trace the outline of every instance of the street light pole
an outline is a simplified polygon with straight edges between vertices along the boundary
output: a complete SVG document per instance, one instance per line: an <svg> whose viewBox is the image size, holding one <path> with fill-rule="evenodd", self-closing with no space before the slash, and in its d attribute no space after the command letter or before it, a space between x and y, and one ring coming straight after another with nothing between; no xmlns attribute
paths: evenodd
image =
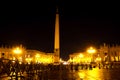
<svg viewBox="0 0 120 80"><path fill-rule="evenodd" d="M14 49L13 50L14 56L17 60L18 58L18 57L22 52L22 50L18 47Z"/></svg>
<svg viewBox="0 0 120 80"><path fill-rule="evenodd" d="M93 54L97 52L96 51L93 47L91 47L87 49L87 51L90 55L91 59L91 62L94 62L93 58Z"/></svg>

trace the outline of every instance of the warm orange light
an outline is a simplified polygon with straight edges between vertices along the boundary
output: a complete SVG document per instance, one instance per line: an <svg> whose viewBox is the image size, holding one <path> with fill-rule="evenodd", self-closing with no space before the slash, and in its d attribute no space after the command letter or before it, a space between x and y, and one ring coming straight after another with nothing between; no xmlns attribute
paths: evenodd
<svg viewBox="0 0 120 80"><path fill-rule="evenodd" d="M36 63L40 63L40 54L36 54L35 57L35 61Z"/></svg>
<svg viewBox="0 0 120 80"><path fill-rule="evenodd" d="M84 55L80 53L79 56L81 58L85 57L84 56Z"/></svg>
<svg viewBox="0 0 120 80"><path fill-rule="evenodd" d="M81 80L84 80L85 76L85 73L83 72L78 72L78 75Z"/></svg>
<svg viewBox="0 0 120 80"><path fill-rule="evenodd" d="M97 51L92 47L91 47L86 51L89 53L95 53Z"/></svg>
<svg viewBox="0 0 120 80"><path fill-rule="evenodd" d="M30 63L32 60L32 58L26 58L26 60L25 58L26 62L30 64Z"/></svg>
<svg viewBox="0 0 120 80"><path fill-rule="evenodd" d="M21 51L19 47L18 47L12 51L16 54L18 54L22 53L22 49Z"/></svg>
<svg viewBox="0 0 120 80"><path fill-rule="evenodd" d="M40 56L40 54L36 54L36 56L34 57L39 58Z"/></svg>
<svg viewBox="0 0 120 80"><path fill-rule="evenodd" d="M98 56L95 61L98 62L102 61L101 60L100 56L99 58Z"/></svg>

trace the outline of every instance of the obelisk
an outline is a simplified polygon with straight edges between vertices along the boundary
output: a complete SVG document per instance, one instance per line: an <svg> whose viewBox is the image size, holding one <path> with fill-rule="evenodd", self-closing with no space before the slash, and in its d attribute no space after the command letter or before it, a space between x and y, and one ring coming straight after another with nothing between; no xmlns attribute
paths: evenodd
<svg viewBox="0 0 120 80"><path fill-rule="evenodd" d="M57 6L56 11L55 24L55 38L54 42L55 40L54 47L54 63L59 63L60 57L59 59L60 55L60 40L59 35L60 37L59 28L59 17L58 8Z"/></svg>

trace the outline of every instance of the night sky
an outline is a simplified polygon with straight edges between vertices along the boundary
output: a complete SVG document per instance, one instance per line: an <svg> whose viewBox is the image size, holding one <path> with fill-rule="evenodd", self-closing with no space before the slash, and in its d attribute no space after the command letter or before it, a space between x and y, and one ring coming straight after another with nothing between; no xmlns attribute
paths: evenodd
<svg viewBox="0 0 120 80"><path fill-rule="evenodd" d="M39 50L45 52L53 52L54 48L54 33L55 21L55 17L56 3L59 7L60 21L60 42L61 58L66 59L67 59L69 54L76 52L80 52L86 50L87 47L91 46L98 47L104 43L111 44L120 44L120 28L119 30L120 24L120 17L119 6L116 1L115 5L112 1L111 3L106 2L88 3L76 2L70 1L72 2L62 1L62 0L57 3L54 1L49 1L45 0L44 2L34 3L25 2L9 3L3 3L3 6L1 7L0 22L0 46L15 46L21 44L27 48L28 49L34 49Z"/></svg>

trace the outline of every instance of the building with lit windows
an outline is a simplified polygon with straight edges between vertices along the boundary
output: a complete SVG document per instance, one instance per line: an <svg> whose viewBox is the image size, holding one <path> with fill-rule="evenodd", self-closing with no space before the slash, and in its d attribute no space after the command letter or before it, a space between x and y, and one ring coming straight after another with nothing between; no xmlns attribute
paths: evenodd
<svg viewBox="0 0 120 80"><path fill-rule="evenodd" d="M90 51L90 49L86 51L79 53L81 52L70 54L69 56L69 60L67 61L74 63L78 63L85 62L83 63L90 62L119 62L120 60L120 45L114 45L112 46L104 44L105 45L100 46L100 48L96 49L95 48L96 52L92 51Z"/></svg>
<svg viewBox="0 0 120 80"><path fill-rule="evenodd" d="M24 53L25 55L26 53L26 49L21 45L18 47L1 47L0 50L0 58L8 59L12 60L19 59L21 55L22 58Z"/></svg>
<svg viewBox="0 0 120 80"><path fill-rule="evenodd" d="M120 61L120 45L112 45L112 46L104 44L105 45L100 46L100 48L98 50L98 54L101 58L102 61L109 61L107 62L114 61Z"/></svg>
<svg viewBox="0 0 120 80"><path fill-rule="evenodd" d="M0 58L3 58L13 60L17 59L18 60L22 62L26 62L28 63L32 62L41 63L59 63L60 61L60 43L59 39L60 41L59 36L59 16L58 9L57 7L55 22L55 32L54 43L55 41L54 46L54 51L53 49L54 53L47 53L36 50L30 50L26 49L23 47L22 46L9 48L3 47L5 48L1 47L0 50Z"/></svg>
<svg viewBox="0 0 120 80"><path fill-rule="evenodd" d="M79 53L74 53L69 55L69 60L67 60L71 63L78 64L83 63L87 63L91 62L91 56L85 52L79 52L81 53L77 52Z"/></svg>
<svg viewBox="0 0 120 80"><path fill-rule="evenodd" d="M4 59L15 60L17 59L18 60L21 62L28 63L32 63L30 62L36 63L40 63L49 64L54 62L54 54L52 53L47 53L36 50L30 50L25 48L21 46L17 46L19 47L10 47L12 48L2 47L0 49L0 58Z"/></svg>

